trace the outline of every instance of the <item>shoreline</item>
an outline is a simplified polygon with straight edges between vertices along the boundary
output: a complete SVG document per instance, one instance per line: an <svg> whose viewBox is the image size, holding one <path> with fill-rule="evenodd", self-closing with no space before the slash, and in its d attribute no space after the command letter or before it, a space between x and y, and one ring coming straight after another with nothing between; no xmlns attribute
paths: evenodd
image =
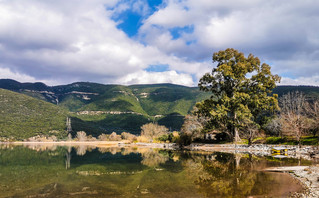
<svg viewBox="0 0 319 198"><path fill-rule="evenodd" d="M33 142L24 142L20 141L14 142L0 142L0 145L52 145L61 146L84 145L100 147L107 147L111 146L116 147L145 147L152 148L173 149L178 150L178 149L194 151L219 152L224 152L236 154L251 154L259 156L272 156L280 158L290 157L293 158L301 158L309 160L319 161L319 148L316 146L303 146L300 148L294 145L256 144L250 146L242 144L214 144L194 143L190 145L181 148L175 143L151 143L137 142L133 143L128 140L123 140L119 141L55 141ZM288 151L284 154L280 153L274 154L271 152L273 147L279 147L284 148Z"/></svg>
<svg viewBox="0 0 319 198"><path fill-rule="evenodd" d="M49 141L45 142L0 142L0 144L5 144L20 145L37 144L47 144L64 145L82 145L80 144L89 145L93 145L91 144L98 145L104 144L111 145L126 144L129 142L127 141L55 141Z"/></svg>
<svg viewBox="0 0 319 198"><path fill-rule="evenodd" d="M300 182L305 189L303 193L296 193L296 195L292 197L312 198L318 198L319 196L319 166L317 165L312 165L307 168L303 169L296 170L291 172L290 175L295 179Z"/></svg>
<svg viewBox="0 0 319 198"><path fill-rule="evenodd" d="M137 147L150 148L171 149L177 149L176 145L173 143L140 143L142 142L135 143L131 143L131 142L127 140L124 140L120 141L80 141L82 142L76 141L62 141L56 142L52 141L44 142L0 142L0 145L31 145L56 146L90 146L99 148L108 147L117 147L121 148L130 147Z"/></svg>

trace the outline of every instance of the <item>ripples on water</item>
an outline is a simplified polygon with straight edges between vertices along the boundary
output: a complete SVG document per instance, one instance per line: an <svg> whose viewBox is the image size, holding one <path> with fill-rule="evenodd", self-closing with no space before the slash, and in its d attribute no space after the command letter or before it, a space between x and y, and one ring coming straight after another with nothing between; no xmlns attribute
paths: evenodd
<svg viewBox="0 0 319 198"><path fill-rule="evenodd" d="M271 173L260 171L268 166L276 166L308 164L312 162L295 159L277 159L270 157L258 157L247 154L236 155L218 152L214 153L164 150L145 148L107 148L97 148L93 146L81 145L70 147L51 145L34 145L22 146L0 145L0 197L162 197L265 197L287 197L290 192L300 191L301 187L289 175L277 173Z"/></svg>

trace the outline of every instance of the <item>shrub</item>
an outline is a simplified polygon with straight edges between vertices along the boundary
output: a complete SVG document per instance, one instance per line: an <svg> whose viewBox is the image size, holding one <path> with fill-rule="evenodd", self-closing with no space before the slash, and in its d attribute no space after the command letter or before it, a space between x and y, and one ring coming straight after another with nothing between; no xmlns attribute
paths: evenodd
<svg viewBox="0 0 319 198"><path fill-rule="evenodd" d="M121 138L124 140L129 140L131 142L138 140L137 139L136 135L126 132L122 132L121 134Z"/></svg>
<svg viewBox="0 0 319 198"><path fill-rule="evenodd" d="M116 132L112 132L109 136L109 140L112 141L120 141L121 140L121 136L119 134L118 136Z"/></svg>
<svg viewBox="0 0 319 198"><path fill-rule="evenodd" d="M180 136L180 137L177 142L180 146L181 147L189 145L192 143L192 136L189 135L185 133L182 133Z"/></svg>
<svg viewBox="0 0 319 198"><path fill-rule="evenodd" d="M150 139L157 138L168 133L168 128L165 128L167 127L152 123L149 123L144 125L141 128L141 136L144 136L150 138Z"/></svg>
<svg viewBox="0 0 319 198"><path fill-rule="evenodd" d="M98 139L102 141L108 141L109 138L107 137L110 136L103 133L102 134L98 136Z"/></svg>
<svg viewBox="0 0 319 198"><path fill-rule="evenodd" d="M168 142L166 141L170 142L172 138L173 137L169 134L164 134L166 135L163 135L157 138L157 140L161 141L162 142Z"/></svg>
<svg viewBox="0 0 319 198"><path fill-rule="evenodd" d="M83 131L78 131L76 137L78 140L79 141L86 141L87 140L87 136L85 132Z"/></svg>
<svg viewBox="0 0 319 198"><path fill-rule="evenodd" d="M138 136L137 138L137 142L150 142L150 139L144 136Z"/></svg>
<svg viewBox="0 0 319 198"><path fill-rule="evenodd" d="M97 139L91 135L90 134L87 138L88 141L96 141Z"/></svg>
<svg viewBox="0 0 319 198"><path fill-rule="evenodd" d="M267 137L266 140L266 144L280 144L285 142L286 140L286 138L276 137Z"/></svg>

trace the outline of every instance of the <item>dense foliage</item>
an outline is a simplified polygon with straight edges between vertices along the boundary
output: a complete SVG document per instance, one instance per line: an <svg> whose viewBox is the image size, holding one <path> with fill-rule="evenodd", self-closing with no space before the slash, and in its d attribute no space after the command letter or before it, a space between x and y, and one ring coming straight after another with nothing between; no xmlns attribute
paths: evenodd
<svg viewBox="0 0 319 198"><path fill-rule="evenodd" d="M264 111L269 111L273 112L279 109L276 94L270 95L272 91L276 86L276 82L279 82L280 77L276 75L271 75L270 66L264 63L262 65L259 59L251 54L246 58L243 53L241 53L233 49L227 49L213 54L213 62L217 62L217 67L213 69L211 73L207 73L200 79L199 86L202 91L208 92L212 93L211 97L196 105L198 109L197 114L204 117L209 118L208 124L214 129L220 130L228 133L234 140L236 142L240 139L239 136L238 130L242 129L245 130L248 125L258 125L257 119L261 116Z"/></svg>

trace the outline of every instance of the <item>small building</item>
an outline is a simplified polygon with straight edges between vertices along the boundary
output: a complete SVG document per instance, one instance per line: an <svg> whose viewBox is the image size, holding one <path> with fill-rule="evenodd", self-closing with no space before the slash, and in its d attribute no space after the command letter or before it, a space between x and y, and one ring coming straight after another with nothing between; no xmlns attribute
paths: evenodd
<svg viewBox="0 0 319 198"><path fill-rule="evenodd" d="M273 147L271 151L273 154L279 154L277 155L283 154L287 154L288 153L288 149L284 147Z"/></svg>

